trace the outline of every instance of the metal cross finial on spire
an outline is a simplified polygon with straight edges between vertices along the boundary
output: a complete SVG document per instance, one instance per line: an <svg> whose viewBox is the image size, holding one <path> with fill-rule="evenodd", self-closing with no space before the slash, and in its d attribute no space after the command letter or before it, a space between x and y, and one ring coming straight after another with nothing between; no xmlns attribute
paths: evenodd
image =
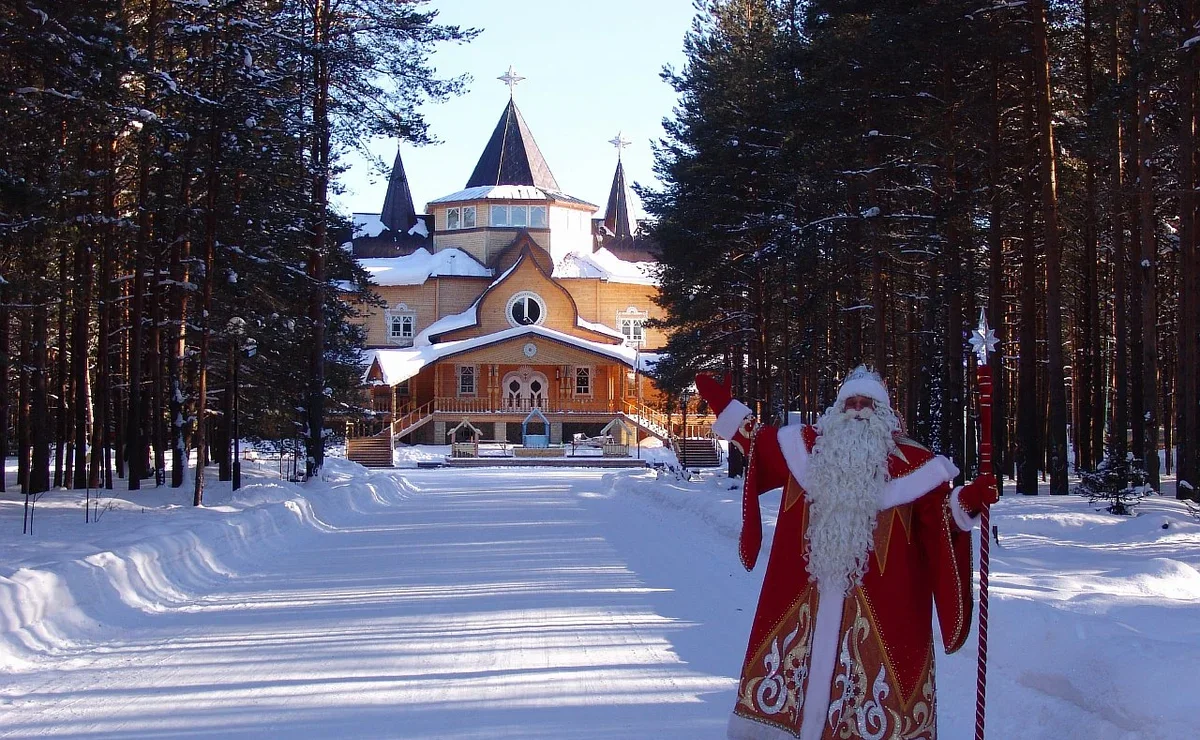
<svg viewBox="0 0 1200 740"><path fill-rule="evenodd" d="M986 311L981 309L979 325L971 334L969 341L979 359L980 365L986 365L988 361L988 355L995 351L995 347L999 340L995 336L994 330L989 327L987 322Z"/></svg>
<svg viewBox="0 0 1200 740"><path fill-rule="evenodd" d="M616 137L608 142L618 149L618 159L620 160L623 149L629 146L631 142L622 136L622 132L618 132Z"/></svg>
<svg viewBox="0 0 1200 740"><path fill-rule="evenodd" d="M497 78L499 80L506 83L510 89L510 98L514 95L515 86L526 78L517 75L513 66L510 63L510 66L505 74Z"/></svg>

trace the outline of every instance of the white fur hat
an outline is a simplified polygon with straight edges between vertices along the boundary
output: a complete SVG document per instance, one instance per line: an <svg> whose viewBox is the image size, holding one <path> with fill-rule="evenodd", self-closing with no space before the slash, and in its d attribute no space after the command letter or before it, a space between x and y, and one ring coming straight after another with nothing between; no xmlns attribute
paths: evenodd
<svg viewBox="0 0 1200 740"><path fill-rule="evenodd" d="M879 375L864 365L860 365L849 374L844 381L839 391L834 406L839 406L852 396L863 396L873 399L876 403L890 408L890 401L885 384Z"/></svg>

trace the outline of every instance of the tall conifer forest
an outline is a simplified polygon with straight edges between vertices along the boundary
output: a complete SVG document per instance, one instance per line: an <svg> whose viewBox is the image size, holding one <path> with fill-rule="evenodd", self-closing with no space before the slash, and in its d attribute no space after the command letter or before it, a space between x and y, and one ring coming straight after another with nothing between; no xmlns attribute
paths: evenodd
<svg viewBox="0 0 1200 740"><path fill-rule="evenodd" d="M419 106L460 93L465 80L439 78L428 60L439 44L469 41L475 31L438 23L436 11L419 0L13 0L0 5L0 456L17 456L21 489L32 495L53 487L193 486L195 504L202 504L204 476L187 471L189 459L219 464L221 477L228 479L234 402L240 437L296 443L303 476L319 473L334 417L357 405L363 337L346 296L371 301L365 275L341 246L350 229L328 206L339 154L375 135L422 143L431 140Z"/></svg>
<svg viewBox="0 0 1200 740"><path fill-rule="evenodd" d="M666 387L681 390L697 370L732 372L737 392L768 422L791 410L818 414L835 396L837 380L862 362L882 373L911 436L973 470L979 436L974 366L966 339L983 308L1002 343L991 360L997 385L993 437L1000 472L1021 492L1068 492L1068 474L1110 461L1143 468L1156 489L1163 475L1178 475L1177 496L1190 497L1200 486L1200 252L1197 246L1197 50L1200 46L1198 0L1041 0L988 2L880 0L702 0L685 43L686 64L663 72L680 97L655 152L661 188L643 191L664 254L662 303L675 334L659 373Z"/></svg>

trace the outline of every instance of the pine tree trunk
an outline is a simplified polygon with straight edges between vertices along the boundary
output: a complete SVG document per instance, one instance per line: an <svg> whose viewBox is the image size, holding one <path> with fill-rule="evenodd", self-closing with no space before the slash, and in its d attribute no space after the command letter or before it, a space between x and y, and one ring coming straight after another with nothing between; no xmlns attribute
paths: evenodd
<svg viewBox="0 0 1200 740"><path fill-rule="evenodd" d="M988 202L989 213L988 240L989 266L988 312L1002 350L989 357L993 380L992 438L996 476L1001 482L1005 472L1010 470L1011 451L1008 446L1007 423L1009 406L1007 400L1007 377L1003 365L1008 328L1004 306L1004 277L1005 273L1002 190L1003 186L1002 155L1002 137L1003 123L1000 96L1000 63L994 50L990 58L990 138L988 152L988 177L989 181Z"/></svg>
<svg viewBox="0 0 1200 740"><path fill-rule="evenodd" d="M1139 419L1144 429L1142 436L1144 440L1143 465L1149 477L1148 484L1157 491L1160 485L1158 446L1158 362L1156 281L1157 265L1156 232L1154 219L1152 158L1153 154L1150 101L1151 89L1150 71L1148 65L1135 63L1137 86L1138 168L1137 172L1140 239L1140 276L1142 355L1142 374L1144 413ZM1149 49L1152 41L1149 20L1148 0L1137 0L1137 46L1140 54Z"/></svg>
<svg viewBox="0 0 1200 740"><path fill-rule="evenodd" d="M1181 45L1180 81L1177 92L1180 103L1180 265L1178 288L1178 344L1178 360L1176 396L1177 442L1178 448L1176 498L1200 499L1200 247L1196 238L1196 109L1196 48L1198 44ZM1183 0L1181 38L1185 41L1199 32L1200 14L1196 0Z"/></svg>
<svg viewBox="0 0 1200 740"><path fill-rule="evenodd" d="M8 305L8 291L5 285L0 284L0 460L7 460L9 441L10 415L11 411L9 379L11 343L10 320L10 313ZM0 493L7 490L6 481L7 475L0 475Z"/></svg>
<svg viewBox="0 0 1200 740"><path fill-rule="evenodd" d="M65 444L68 437L68 419L69 415L68 400L69 391L67 347L67 332L71 290L67 240L62 238L59 247L59 260L58 264L59 284L57 311L55 371L54 452L53 487L59 488L64 486Z"/></svg>
<svg viewBox="0 0 1200 740"><path fill-rule="evenodd" d="M1180 170L1180 198L1179 337L1177 398L1176 402L1178 455L1176 497L1200 499L1200 246L1197 239L1196 157L1197 105L1197 43L1184 47L1180 44L1183 49L1181 56L1179 90L1181 121L1179 148ZM1198 13L1197 0L1183 0L1181 38L1186 40L1197 33Z"/></svg>
<svg viewBox="0 0 1200 740"><path fill-rule="evenodd" d="M1064 380L1061 267L1062 255L1059 221L1055 147L1052 124L1050 64L1047 33L1047 21L1044 0L1031 2L1035 83L1033 91L1037 118L1038 168L1041 191L1041 211L1043 222L1047 281L1046 310L1047 374L1049 406L1047 447L1051 494L1064 494L1068 493L1067 472L1067 418Z"/></svg>
<svg viewBox="0 0 1200 740"><path fill-rule="evenodd" d="M1074 402L1078 410L1077 453L1077 465L1084 469L1095 469L1101 449L1097 433L1102 425L1103 407L1100 394L1100 350L1098 264L1097 201L1096 159L1094 149L1090 146L1085 149L1085 196L1082 235L1084 249L1082 287L1078 312L1081 325L1079 332L1078 367L1075 373ZM1083 24L1084 109L1090 111L1095 103L1093 57L1094 41L1091 0L1083 0Z"/></svg>
<svg viewBox="0 0 1200 740"><path fill-rule="evenodd" d="M188 238L187 215L191 206L191 164L194 158L196 144L194 139L186 143L182 158L179 204L180 211L170 249L170 316L168 337L167 370L169 389L168 406L172 460L171 487L182 488L188 459L186 408L183 392L185 384L183 375L187 333L186 320L189 291L186 287L189 277L186 261L190 259L191 243Z"/></svg>
<svg viewBox="0 0 1200 740"><path fill-rule="evenodd" d="M325 290L325 244L327 236L327 202L329 182L330 126L328 103L330 74L328 54L325 50L330 28L330 0L315 0L313 21L313 44L319 51L313 57L313 112L314 132L312 138L310 164L313 169L312 204L313 233L307 270L311 283L309 318L312 328L310 354L311 363L308 397L306 401L306 476L310 478L319 474L324 458L325 316L324 312Z"/></svg>
<svg viewBox="0 0 1200 740"><path fill-rule="evenodd" d="M1130 403L1129 394L1129 340L1127 316L1128 308L1128 258L1125 234L1126 222L1124 188L1125 135L1122 112L1119 106L1112 122L1112 162L1110 168L1110 237L1113 247L1112 274L1114 295L1113 304L1114 362L1112 381L1114 399L1110 432L1113 455L1116 461L1125 460L1129 448L1128 444ZM1123 61L1121 53L1120 14L1118 5L1114 4L1114 15L1112 20L1109 53L1114 87L1120 88L1123 78Z"/></svg>
<svg viewBox="0 0 1200 740"><path fill-rule="evenodd" d="M30 400L31 386L30 379L32 331L31 313L28 307L31 301L28 291L22 293L20 301L23 307L20 313L20 325L18 363L18 403L17 426L18 464L18 482L22 492L28 494L30 490L30 466L31 448L30 425Z"/></svg>
<svg viewBox="0 0 1200 740"><path fill-rule="evenodd" d="M79 245L75 260L76 291L76 302L72 332L71 374L75 397L73 405L74 415L74 465L72 487L76 489L86 488L88 484L87 457L86 453L87 441L88 377L88 324L91 300L92 265L91 256L92 242L84 239Z"/></svg>
<svg viewBox="0 0 1200 740"><path fill-rule="evenodd" d="M32 310L32 324L30 350L31 369L30 374L30 403L29 414L31 457L29 477L29 492L35 494L49 490L51 481L50 474L50 455L51 433L48 397L48 370L47 363L49 311L43 296L36 296Z"/></svg>
<svg viewBox="0 0 1200 740"><path fill-rule="evenodd" d="M200 319L201 327L197 387L195 441L197 456L193 505L199 506L203 504L204 480L204 471L208 458L207 442L208 438L207 397L209 356L212 342L212 319L211 315L215 264L215 251L217 224L217 193L221 183L220 173L222 149L221 144L222 131L219 111L215 112L210 130L209 153L204 234L204 271Z"/></svg>

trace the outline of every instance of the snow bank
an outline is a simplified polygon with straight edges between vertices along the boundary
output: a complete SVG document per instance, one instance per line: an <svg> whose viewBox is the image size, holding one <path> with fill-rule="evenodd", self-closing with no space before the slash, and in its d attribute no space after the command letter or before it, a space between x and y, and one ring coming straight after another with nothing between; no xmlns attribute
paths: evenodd
<svg viewBox="0 0 1200 740"><path fill-rule="evenodd" d="M147 614L185 606L220 582L255 569L257 560L335 526L334 522L365 514L410 496L412 489L398 476L372 475L356 463L329 458L322 480L299 484L274 479L270 464L245 463L243 470L244 486L235 494L227 483L211 482L206 490L206 506L190 507L191 488L116 492L117 496L102 498L93 523L84 523L84 496L72 491L51 491L36 504L33 537L11 537L0 549L0 671L17 671L34 664L39 655L56 655L88 648L116 629L137 627ZM9 532L24 513L12 495L0 504Z"/></svg>

